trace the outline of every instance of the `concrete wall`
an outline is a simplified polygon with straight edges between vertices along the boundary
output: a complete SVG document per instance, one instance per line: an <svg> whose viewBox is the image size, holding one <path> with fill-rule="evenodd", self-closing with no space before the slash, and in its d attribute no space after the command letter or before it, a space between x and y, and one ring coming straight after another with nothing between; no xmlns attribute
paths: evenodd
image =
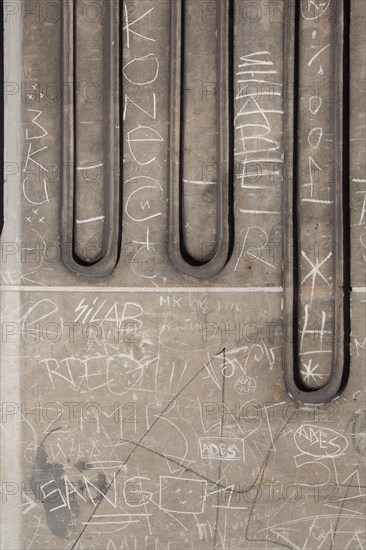
<svg viewBox="0 0 366 550"><path fill-rule="evenodd" d="M134 0L15 0L4 2L5 36L5 223L1 240L1 367L2 549L148 550L215 549L365 549L365 403L366 303L365 28L365 0L254 0Z"/></svg>

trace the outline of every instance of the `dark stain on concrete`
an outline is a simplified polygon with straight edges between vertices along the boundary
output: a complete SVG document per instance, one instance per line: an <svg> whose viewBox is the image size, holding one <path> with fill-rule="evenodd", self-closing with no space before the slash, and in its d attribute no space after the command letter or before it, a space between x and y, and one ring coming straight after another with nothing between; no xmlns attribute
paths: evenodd
<svg viewBox="0 0 366 550"><path fill-rule="evenodd" d="M30 486L38 502L42 502L45 510L47 524L52 534L60 538L65 538L73 524L73 518L79 517L80 509L78 503L67 498L64 477L64 468L62 464L54 463L49 462L47 453L45 449L45 441L49 434L48 433L38 446L35 459L35 464L30 482Z"/></svg>

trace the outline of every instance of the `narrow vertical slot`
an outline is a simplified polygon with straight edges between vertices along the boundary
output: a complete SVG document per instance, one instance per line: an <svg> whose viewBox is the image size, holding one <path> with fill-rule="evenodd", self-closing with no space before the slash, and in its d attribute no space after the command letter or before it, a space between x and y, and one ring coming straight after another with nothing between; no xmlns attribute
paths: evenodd
<svg viewBox="0 0 366 550"><path fill-rule="evenodd" d="M170 117L169 180L169 254L174 266L185 274L198 278L209 278L221 271L225 266L231 254L233 245L233 142L234 138L233 109L233 38L234 3L230 0L216 1L215 30L216 82L214 87L215 105L211 137L206 137L212 146L208 153L214 167L211 178L205 171L202 152L202 129L190 124L186 112L187 106L192 109L192 101L185 96L185 88L191 85L186 78L195 73L188 60L194 56L193 52L187 53L192 44L187 38L187 28L191 26L187 21L190 12L198 8L185 0L171 2L170 43ZM205 198L209 204L209 212L205 215ZM194 161L190 164L186 161L190 154ZM197 85L196 74L192 85ZM202 119L202 114L196 112L197 117ZM202 91L205 82L201 82Z"/></svg>
<svg viewBox="0 0 366 550"><path fill-rule="evenodd" d="M120 143L120 111L119 107L120 87L120 55L119 0L101 3L102 22L99 29L94 23L93 33L83 21L78 23L78 0L63 4L62 37L62 77L63 85L62 118L62 189L61 232L63 261L68 268L79 275L95 277L103 277L112 274L118 260L121 234ZM93 132L88 131L87 124L92 124ZM97 74L102 78L92 78Z"/></svg>
<svg viewBox="0 0 366 550"><path fill-rule="evenodd" d="M288 242L292 243L293 257L285 263L284 332L284 361L283 366L285 382L290 395L300 402L319 403L330 401L339 395L347 382L349 370L350 293L349 198L349 111L348 107L349 17L349 1L338 0L318 10L304 1L294 2L290 23L286 23L286 59L287 89L291 89L291 73L293 77L293 104L288 97L286 161L288 178L287 184L288 196L284 206L285 231Z"/></svg>

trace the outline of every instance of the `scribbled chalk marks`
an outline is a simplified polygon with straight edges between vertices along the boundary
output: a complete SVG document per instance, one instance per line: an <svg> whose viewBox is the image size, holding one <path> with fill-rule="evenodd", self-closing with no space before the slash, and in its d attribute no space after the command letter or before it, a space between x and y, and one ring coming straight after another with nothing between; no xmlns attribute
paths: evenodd
<svg viewBox="0 0 366 550"><path fill-rule="evenodd" d="M331 458L335 458L344 454L348 446L348 440L342 435L329 428L325 428L311 425L301 425L295 433L294 436L295 443L300 452L316 458L324 457Z"/></svg>
<svg viewBox="0 0 366 550"><path fill-rule="evenodd" d="M201 457L203 459L225 460L229 461L234 460L243 460L243 441L239 439L231 438L200 437L199 441Z"/></svg>
<svg viewBox="0 0 366 550"><path fill-rule="evenodd" d="M122 258L132 272L132 276L145 281L153 281L160 275L160 266L156 260L162 249L160 225L165 216L166 209L163 198L163 187L159 167L165 140L158 128L161 120L161 94L160 90L161 70L159 54L159 40L153 24L157 16L155 6L143 8L137 18L131 16L131 6L124 2L125 58L123 69L123 77L128 91L124 94L123 120L126 128L126 149L124 163L129 166L132 177L126 177L124 186L126 190L124 204L124 211L128 246L123 249Z"/></svg>
<svg viewBox="0 0 366 550"><path fill-rule="evenodd" d="M205 505L205 493L207 482L202 480L179 477L167 476L160 476L160 488L159 505L160 509L180 514L203 514Z"/></svg>
<svg viewBox="0 0 366 550"><path fill-rule="evenodd" d="M150 0L123 4L126 59L123 120L126 124L126 177L124 215L129 233L123 270L133 288L114 292L113 288L61 287L23 293L21 308L2 312L3 339L21 348L22 404L2 403L2 417L16 416L21 424L24 482L19 488L19 507L23 519L23 546L29 550L50 546L79 550L170 550L174 548L259 549L266 547L365 549L365 421L364 390L358 377L341 399L326 405L297 406L284 391L280 363L284 339L292 337L291 328L282 331L281 302L281 230L281 187L285 177L282 151L283 91L282 57L272 45L273 34L253 24L264 47L254 41L236 53L237 84L236 150L238 166L238 195L242 194L237 253L231 265L239 288L169 287L174 275L160 262L166 216L163 153L166 136L160 78L166 69L161 53L160 16L166 22L165 4ZM319 289L332 293L335 250L319 247L311 249L300 247L302 270L300 281L306 292L301 329L301 371L305 382L321 385L328 375L321 359L331 351L333 340L332 316L319 305ZM37 105L25 111L24 159L27 172L25 204L29 205L25 224L45 238L54 191L45 160L51 152L50 114ZM306 148L302 186L303 204L325 213L332 205L324 184L329 174L323 152L331 131L321 120L330 98L317 85L303 103L309 126L303 137ZM325 59L333 49L328 38L313 28L304 65L321 80L330 78ZM308 0L299 6L305 20L314 26L334 15L328 1ZM362 235L366 218L362 170L351 181L357 197L356 242ZM352 358L358 370L365 356L366 340L360 329L362 316L355 308ZM243 271L249 274L254 265L264 270L254 284L269 282L262 292L242 291ZM4 283L15 284L16 273L3 271ZM35 169L41 176L36 189L31 178ZM81 173L99 169L95 164L80 168ZM102 223L94 218L79 219L79 223ZM364 305L361 283L356 297ZM133 286L150 282L154 286L138 289ZM191 186L204 184L202 179L191 179ZM15 486L3 490L5 500ZM23 272L23 281L37 279ZM203 10L209 10L212 3L202 2ZM272 12L282 22L282 10Z"/></svg>
<svg viewBox="0 0 366 550"><path fill-rule="evenodd" d="M27 109L27 112L31 118L30 127L25 127L25 138L27 145L27 152L22 170L23 171L22 184L24 198L33 206L40 206L49 202L48 189L48 173L50 168L45 161L45 157L40 154L49 148L47 141L48 132L41 122L45 125L43 111L35 109ZM36 144L32 143L36 139Z"/></svg>
<svg viewBox="0 0 366 550"><path fill-rule="evenodd" d="M291 23L286 25L287 71L294 77L293 88L294 97L287 100L290 115L287 127L291 135L286 146L286 166L291 165L288 192L284 202L290 213L285 222L286 238L294 243L294 256L285 266L285 318L293 323L293 342L285 344L284 375L289 394L302 403L318 403L332 400L343 391L347 383L349 372L350 316L350 251L346 228L348 224L348 127L343 116L347 113L348 91L348 37L349 3L341 1L333 3L311 1L295 3L292 12Z"/></svg>
<svg viewBox="0 0 366 550"><path fill-rule="evenodd" d="M241 52L236 73L236 111L234 122L236 139L235 156L240 168L237 178L239 185L236 199L240 207L241 228L237 238L240 242L234 268L235 273L246 264L252 269L261 269L264 273L276 271L268 280L278 281L277 265L279 258L275 258L274 248L280 245L273 229L269 229L268 220L273 220L273 228L281 221L281 212L279 199L281 194L281 181L284 171L283 146L278 128L282 128L283 106L283 85L277 59L271 50L263 49L256 51Z"/></svg>

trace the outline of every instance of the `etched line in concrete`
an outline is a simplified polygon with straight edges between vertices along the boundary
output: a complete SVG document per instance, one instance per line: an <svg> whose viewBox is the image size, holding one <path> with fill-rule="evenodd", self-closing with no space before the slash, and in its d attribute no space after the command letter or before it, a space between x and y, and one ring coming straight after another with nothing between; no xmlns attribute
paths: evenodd
<svg viewBox="0 0 366 550"><path fill-rule="evenodd" d="M260 292L265 293L283 293L283 287L151 287L96 287L74 286L9 286L0 286L0 292L62 292L111 293L189 293L256 293Z"/></svg>

